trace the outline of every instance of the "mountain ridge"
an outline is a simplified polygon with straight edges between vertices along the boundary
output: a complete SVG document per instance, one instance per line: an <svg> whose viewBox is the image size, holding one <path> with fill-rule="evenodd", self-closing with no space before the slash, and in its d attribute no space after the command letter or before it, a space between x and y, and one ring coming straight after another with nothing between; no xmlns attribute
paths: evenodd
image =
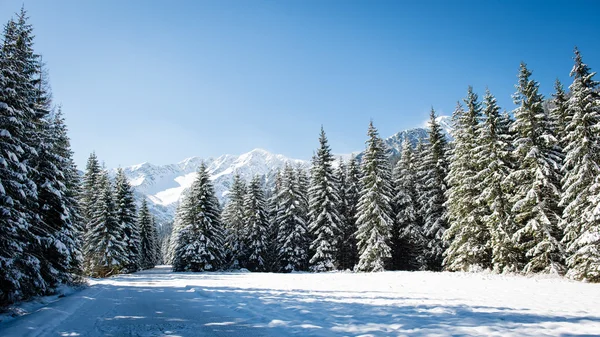
<svg viewBox="0 0 600 337"><path fill-rule="evenodd" d="M225 154L215 158L211 157L206 159L196 156L186 158L174 164L156 165L146 162L123 168L124 172L133 187L138 201L147 198L149 208L159 222L165 222L172 221L178 204L186 189L190 187L194 180L199 167L204 163L214 185L217 196L222 203L226 202L229 188L234 174L239 173L242 179L248 181L256 175L262 176L265 184L272 182L277 171L288 164L305 168L310 167L310 161L290 158L280 154L274 154L264 149L258 148L239 155ZM400 154L404 139L408 139L414 145L421 139L427 138L427 127L421 127L401 131L385 139L390 155L396 156ZM451 138L451 130L448 116L439 116L438 121L449 138ZM337 154L336 158L342 157L345 161L351 156L347 154ZM364 150L359 152L354 152L359 160ZM112 174L117 170L113 168Z"/></svg>

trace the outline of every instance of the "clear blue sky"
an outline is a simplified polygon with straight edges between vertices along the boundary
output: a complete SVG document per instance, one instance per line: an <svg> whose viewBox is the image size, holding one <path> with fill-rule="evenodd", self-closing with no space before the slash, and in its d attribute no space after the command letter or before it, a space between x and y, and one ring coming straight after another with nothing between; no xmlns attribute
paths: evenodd
<svg viewBox="0 0 600 337"><path fill-rule="evenodd" d="M593 70L600 70L600 1L325 1L158 1L0 0L0 19L5 21L25 3L35 29L37 51L42 54L49 68L55 100L63 105L77 162L81 167L93 149L108 167L126 166L146 161L157 164L174 163L191 156L211 157L227 153L240 154L257 147L296 158L309 159L318 142L319 127L323 123L334 153L346 153L363 148L369 119L373 119L383 137L423 123L431 106L443 114L450 114L471 84L482 97L487 85L504 109L514 109L511 99L520 61L527 62L544 95L550 95L555 77L569 85L573 46L577 45Z"/></svg>

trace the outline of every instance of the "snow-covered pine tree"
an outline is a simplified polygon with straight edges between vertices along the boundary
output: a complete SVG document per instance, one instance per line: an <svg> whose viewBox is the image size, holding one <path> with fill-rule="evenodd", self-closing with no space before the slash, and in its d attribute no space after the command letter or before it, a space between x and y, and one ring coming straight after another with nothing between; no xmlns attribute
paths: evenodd
<svg viewBox="0 0 600 337"><path fill-rule="evenodd" d="M75 280L82 275L82 267L83 259L82 255L83 239L83 219L81 215L81 209L78 198L80 193L80 187L81 181L80 176L73 158L73 152L71 149L70 141L61 108L59 108L53 119L53 130L55 134L55 152L58 157L63 159L59 161L60 170L63 174L65 187L64 200L68 219L64 219L65 223L65 235L72 238L65 241L70 256L69 261L70 266L69 271L71 279Z"/></svg>
<svg viewBox="0 0 600 337"><path fill-rule="evenodd" d="M309 243L306 226L307 218L307 214L305 210L302 206L303 202L303 197L300 193L296 175L292 167L287 164L283 171L281 184L278 197L279 204L277 208L276 224L278 228L278 238L277 236L279 263L280 271L285 272L306 270L308 261L308 249Z"/></svg>
<svg viewBox="0 0 600 337"><path fill-rule="evenodd" d="M190 188L182 203L180 211L177 215L180 228L178 233L173 265L174 271L214 271L224 267L224 255L223 248L224 238L223 227L220 217L220 206L207 170L203 162L199 168L196 179Z"/></svg>
<svg viewBox="0 0 600 337"><path fill-rule="evenodd" d="M26 160L26 153L35 152L27 143L28 131L34 127L31 122L33 114L26 94L30 89L30 82L28 76L22 72L22 62L16 55L18 25L11 19L4 28L4 39L0 55L0 214L0 271L0 306L41 292L45 285L39 272L39 260L28 251L28 244L36 240L30 231L32 224L31 201L37 198L36 186L29 174L31 168Z"/></svg>
<svg viewBox="0 0 600 337"><path fill-rule="evenodd" d="M319 139L320 146L316 153L311 171L311 177L309 193L309 221L308 228L313 238L310 248L313 254L309 262L311 271L316 272L330 271L335 269L338 264L336 260L337 252L336 250L340 234L341 219L338 210L340 200L337 189L338 185L332 164L334 159L327 141L324 129L322 127Z"/></svg>
<svg viewBox="0 0 600 337"><path fill-rule="evenodd" d="M483 218L485 226L489 232L491 249L491 265L493 270L500 273L507 272L519 272L519 253L513 238L516 230L511 211L511 205L509 201L510 193L506 180L513 168L512 153L513 149L510 128L512 121L507 113L501 114L495 98L488 90L484 98L483 121L479 128L473 155L474 160L479 164L479 170L477 177L479 194L475 200L487 207L488 211Z"/></svg>
<svg viewBox="0 0 600 337"><path fill-rule="evenodd" d="M246 193L246 185L245 181L241 179L240 175L236 173L234 175L229 195L229 201L224 208L222 218L226 233L225 247L226 255L226 260L229 268L247 268L247 250L245 246L245 242L248 234L245 220L244 207L244 200Z"/></svg>
<svg viewBox="0 0 600 337"><path fill-rule="evenodd" d="M406 138L403 142L400 160L395 165L392 177L394 192L392 202L394 213L394 226L392 232L391 249L392 247L392 269L401 270L418 270L425 262L422 254L425 243L425 239L422 230L422 220L418 213L416 182L416 174L414 154L410 141Z"/></svg>
<svg viewBox="0 0 600 337"><path fill-rule="evenodd" d="M599 83L593 79L595 73L583 62L579 50L575 48L575 63L570 75L574 79L570 87L571 96L568 101L568 124L566 129L565 146L564 151L566 155L563 166L562 195L560 205L564 207L563 217L564 227L564 236L563 241L566 246L567 256L568 277L589 282L600 282L600 212L598 207L600 199L600 131L598 127L600 123L600 98L598 93Z"/></svg>
<svg viewBox="0 0 600 337"><path fill-rule="evenodd" d="M376 272L385 270L386 264L391 256L391 250L389 244L393 224L391 204L392 195L391 180L391 171L384 144L372 122L369 124L367 146L363 159L362 166L361 192L357 212L357 227L356 237L358 241L359 261L354 270L365 272Z"/></svg>
<svg viewBox="0 0 600 337"><path fill-rule="evenodd" d="M86 164L86 170L83 177L82 188L80 199L81 211L85 226L84 230L87 230L90 217L92 212L92 208L96 201L98 194L95 188L97 184L101 170L98 158L94 152L92 152L89 157Z"/></svg>
<svg viewBox="0 0 600 337"><path fill-rule="evenodd" d="M415 186L416 200L415 200L418 222L421 227L421 231L423 234L423 241L424 239L422 250L417 255L421 257L417 260L422 264L417 266L417 270L427 270L427 259L429 255L428 250L429 239L426 234L426 230L424 226L424 215L422 212L424 199L422 196L426 193L424 181L427 171L427 167L425 167L425 155L428 144L425 143L425 139L419 138L414 149L413 158L413 165L415 173L415 180L414 182Z"/></svg>
<svg viewBox="0 0 600 337"><path fill-rule="evenodd" d="M561 274L564 272L563 253L558 225L561 211L558 206L560 191L558 184L561 157L556 145L557 141L552 134L552 126L549 116L542 106L543 98L538 92L539 84L530 78L531 74L524 63L521 63L517 91L512 98L519 107L514 111L515 119L511 129L516 133L514 155L516 165L515 170L506 179L512 191L511 199L512 211L517 228L513 237L524 258L524 273L540 272Z"/></svg>
<svg viewBox="0 0 600 337"><path fill-rule="evenodd" d="M278 205L281 204L279 200L281 186L282 182L282 175L280 170L278 169L275 174L274 184L268 192L267 207L269 224L266 259L267 270L270 272L276 272L280 270L278 257L279 253L278 234L279 230L277 221Z"/></svg>
<svg viewBox="0 0 600 337"><path fill-rule="evenodd" d="M43 119L38 125L38 135L42 143L38 145L36 160L36 183L38 187L37 210L40 228L32 231L37 237L44 238L37 243L37 250L40 254L40 267L42 276L52 289L60 283L69 283L73 280L71 272L71 268L76 261L71 261L72 258L78 258L79 244L75 237L76 233L76 225L72 222L68 189L68 172L71 168L70 158L62 156L67 153L59 147L59 130L55 129L54 121Z"/></svg>
<svg viewBox="0 0 600 337"><path fill-rule="evenodd" d="M428 134L428 143L424 150L422 166L425 170L422 173L422 193L419 197L420 211L423 217L425 234L428 240L427 249L427 261L428 269L436 271L441 270L443 258L443 254L446 248L446 244L442 238L444 233L447 228L445 200L446 184L446 176L448 171L447 148L447 141L439 124L436 119L435 111L431 109Z"/></svg>
<svg viewBox="0 0 600 337"><path fill-rule="evenodd" d="M356 219L356 215L361 188L360 187L360 167L354 155L353 154L346 165L340 158L340 164L337 171L339 182L340 204L341 202L340 214L342 221L341 234L338 246L338 261L340 270L344 270L353 269L358 260L357 244L355 235L357 230Z"/></svg>
<svg viewBox="0 0 600 337"><path fill-rule="evenodd" d="M244 202L245 227L247 228L246 244L247 250L247 268L251 271L257 271L262 272L267 271L267 267L266 262L268 247L269 222L266 204L260 176L256 175L251 181L248 187Z"/></svg>
<svg viewBox="0 0 600 337"><path fill-rule="evenodd" d="M182 211L181 202L176 210L175 217L173 223L171 232L164 257L165 264L174 265L175 252L177 245L179 234L181 227L181 218L180 214ZM184 197L182 201L186 198Z"/></svg>
<svg viewBox="0 0 600 337"><path fill-rule="evenodd" d="M294 184L296 185L297 193L300 197L299 202L300 211L308 220L309 206L309 199L310 179L307 170L300 166L297 166L294 170L295 180ZM310 231L308 234L310 235Z"/></svg>
<svg viewBox="0 0 600 337"><path fill-rule="evenodd" d="M557 79L554 87L556 91L553 95L552 101L552 106L550 110L550 118L552 122L553 132L554 135L557 140L557 145L560 149L564 158L564 154L563 150L566 145L566 130L571 121L568 108L568 97L564 90L562 83Z"/></svg>
<svg viewBox="0 0 600 337"><path fill-rule="evenodd" d="M481 202L478 197L481 189L479 171L485 169L474 155L480 143L478 132L481 118L481 105L476 94L470 85L465 102L467 108L466 112L459 102L453 114L454 146L451 152L449 170L447 178L448 188L446 192L449 228L444 235L444 239L449 245L445 253L444 268L453 271L466 271L487 269L491 268L491 259L490 233L484 221L484 217L488 212L486 204Z"/></svg>
<svg viewBox="0 0 600 337"><path fill-rule="evenodd" d="M28 287L37 290L41 293L49 291L59 282L60 271L54 271L50 265L60 265L65 263L59 261L66 255L56 251L65 251L55 236L58 230L55 225L45 224L39 213L40 207L39 192L46 187L53 188L46 182L55 180L51 173L58 173L41 157L47 158L51 153L51 145L47 141L49 125L47 120L51 107L51 99L42 81L41 72L40 56L35 53L33 47L34 41L33 28L29 21L26 10L22 7L15 21L16 31L16 40L11 58L16 66L15 70L23 76L26 81L16 88L16 94L28 105L30 113L26 115L27 120L22 131L27 149L23 152L22 161L28 168L27 174L36 185L37 195L29 198L27 207L31 224L29 231L33 238L28 244L28 256L27 260L34 271L35 277L42 276ZM48 197L49 193L45 193L43 197ZM54 252L45 251L48 249L53 250Z"/></svg>
<svg viewBox="0 0 600 337"><path fill-rule="evenodd" d="M138 225L136 217L137 211L134 199L134 193L132 188L128 181L122 168L117 169L115 181L115 200L117 221L122 226L124 235L123 239L126 243L129 263L125 268L126 272L134 272L140 269L141 260L140 259L140 229Z"/></svg>
<svg viewBox="0 0 600 337"><path fill-rule="evenodd" d="M163 224L159 227L158 234L158 246L160 250L160 258L157 264L163 264L161 265L169 264L168 260L169 250L170 239L172 234L173 228L173 222L168 222Z"/></svg>
<svg viewBox="0 0 600 337"><path fill-rule="evenodd" d="M156 222L156 218L151 215L150 217L151 221L151 225L149 229L150 237L151 238L150 253L151 253L150 258L153 267L157 265L161 259L161 254L158 236L158 229L157 231L158 226Z"/></svg>
<svg viewBox="0 0 600 337"><path fill-rule="evenodd" d="M127 248L127 242L124 241L124 230L117 220L113 185L108 176L108 171L102 170L98 177L97 183L94 188L98 195L95 202L90 211L89 226L88 230L85 235L84 251L86 264L85 269L87 274L93 277L106 277L115 274L120 273L129 262Z"/></svg>
<svg viewBox="0 0 600 337"><path fill-rule="evenodd" d="M137 218L137 226L139 229L140 238L138 263L140 269L149 269L154 267L154 240L152 228L152 217L149 211L146 199L143 199Z"/></svg>

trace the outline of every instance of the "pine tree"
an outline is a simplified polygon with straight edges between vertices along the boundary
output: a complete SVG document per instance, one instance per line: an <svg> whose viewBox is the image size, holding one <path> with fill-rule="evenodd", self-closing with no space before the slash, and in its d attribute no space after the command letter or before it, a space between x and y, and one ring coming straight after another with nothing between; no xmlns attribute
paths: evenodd
<svg viewBox="0 0 600 337"><path fill-rule="evenodd" d="M67 133L67 128L63 117L61 108L59 108L53 120L53 130L55 134L55 153L60 160L59 163L59 169L63 174L64 179L65 191L63 195L67 216L64 220L64 234L67 238L65 242L69 255L69 260L68 258L70 278L75 281L82 273L82 267L83 259L82 255L83 239L83 219L81 215L81 208L78 200L80 189L81 179L73 158L73 152L71 149L70 140Z"/></svg>
<svg viewBox="0 0 600 337"><path fill-rule="evenodd" d="M172 233L173 229L173 222L162 223L158 232L158 247L160 251L160 258L158 263L162 265L168 264L170 263L168 259L169 253L169 247Z"/></svg>
<svg viewBox="0 0 600 337"><path fill-rule="evenodd" d="M44 120L39 126L39 135L42 142L38 147L36 161L36 181L38 193L37 204L38 208L36 212L39 216L38 228L32 231L37 237L42 238L35 246L40 258L41 275L52 289L60 283L68 283L72 282L71 268L75 262L70 259L77 258L78 244L75 238L75 225L72 221L68 194L67 175L70 165L69 158L63 156L64 152L59 147L59 135L52 120Z"/></svg>
<svg viewBox="0 0 600 337"><path fill-rule="evenodd" d="M230 195L229 201L224 209L222 218L226 231L226 238L225 247L228 256L227 259L229 267L236 269L242 267L247 268L247 257L245 243L247 237L248 231L245 225L244 200L246 193L246 185L237 172L234 176L229 195Z"/></svg>
<svg viewBox="0 0 600 337"><path fill-rule="evenodd" d="M277 220L277 215L279 212L279 206L281 203L279 199L282 182L282 175L280 170L278 169L275 173L274 183L269 191L269 195L267 199L267 205L269 224L267 243L266 263L265 263L269 272L276 272L280 270L279 261L279 245L278 240L279 226Z"/></svg>
<svg viewBox="0 0 600 337"><path fill-rule="evenodd" d="M484 216L488 213L485 204L478 199L480 192L480 177L478 173L485 167L478 162L478 158L473 158L480 141L478 133L481 117L481 104L478 100L478 96L470 86L465 101L467 109L466 112L459 102L453 115L455 144L451 152L450 164L447 178L448 188L446 195L448 199L447 203L449 228L445 233L444 240L450 244L445 254L444 265L446 270L461 271L488 269L491 265L490 233L483 220Z"/></svg>
<svg viewBox="0 0 600 337"><path fill-rule="evenodd" d="M565 146L564 150L566 154L563 166L562 194L560 205L564 207L563 217L564 225L564 236L563 241L566 246L568 271L567 276L574 279L600 283L600 218L598 209L600 189L600 132L598 128L600 121L600 98L598 94L598 82L593 79L595 74L582 60L580 52L575 48L575 64L571 72L573 83L569 86L571 95L568 101L568 108L569 123L566 129Z"/></svg>
<svg viewBox="0 0 600 337"><path fill-rule="evenodd" d="M341 220L340 237L338 241L337 253L338 268L341 270L350 270L355 266L357 258L357 253L355 236L356 230L356 209L360 190L359 186L360 174L360 170L358 165L354 156L352 156L347 165L341 157L336 172L338 183L338 191L340 199L338 208Z"/></svg>
<svg viewBox="0 0 600 337"><path fill-rule="evenodd" d="M174 271L214 271L224 266L224 258L223 245L224 239L223 228L220 217L221 210L205 165L203 163L198 170L197 177L183 201L178 215L179 219L177 224L181 227L178 232L173 267Z"/></svg>
<svg viewBox="0 0 600 337"><path fill-rule="evenodd" d="M277 208L276 224L278 228L277 236L280 271L286 272L306 270L308 259L308 250L309 242L306 225L307 213L303 208L304 198L300 193L297 178L292 167L287 164L284 169L278 197L279 204Z"/></svg>
<svg viewBox="0 0 600 337"><path fill-rule="evenodd" d="M357 271L370 272L376 272L385 270L385 266L391 255L389 244L393 222L391 215L392 211L390 204L392 195L390 166L386 155L385 145L379 136L377 130L371 121L369 125L367 147L363 158L362 169L361 192L357 212L357 222L358 226L356 237L358 241L359 261L355 268Z"/></svg>
<svg viewBox="0 0 600 337"><path fill-rule="evenodd" d="M441 269L445 248L445 244L442 238L444 233L447 228L445 201L446 183L446 177L448 168L447 151L447 141L443 133L439 124L436 120L435 111L432 109L430 117L428 136L429 143L424 151L422 166L425 170L422 177L422 193L419 197L419 201L424 222L424 229L428 242L427 251L427 261L428 269L436 271Z"/></svg>
<svg viewBox="0 0 600 337"><path fill-rule="evenodd" d="M310 248L314 253L310 260L310 270L314 272L330 271L336 269L337 261L335 260L337 253L336 248L340 234L341 219L338 211L338 207L340 200L337 189L337 181L332 167L333 157L324 131L322 127L319 140L320 145L313 162L311 184L309 191L309 223L308 228L314 238L311 244Z"/></svg>
<svg viewBox="0 0 600 337"><path fill-rule="evenodd" d="M97 184L101 170L99 162L96 155L93 151L87 160L86 169L83 179L81 198L80 202L83 219L85 223L85 229L87 232L87 229L93 206L96 202L97 194L95 187Z"/></svg>
<svg viewBox="0 0 600 337"><path fill-rule="evenodd" d="M258 175L253 178L248 187L244 202L245 227L247 228L247 236L246 243L248 259L247 267L251 271L258 271L262 272L267 271L266 259L268 240L269 224L263 190L261 184L260 178Z"/></svg>
<svg viewBox="0 0 600 337"><path fill-rule="evenodd" d="M507 178L512 171L514 165L512 160L513 140L510 130L512 121L507 113L501 114L495 98L488 90L484 98L483 121L479 129L473 156L478 163L479 171L476 178L479 183L479 194L476 198L478 202L486 206L489 211L484 215L483 220L490 236L492 269L497 272L519 272L519 253L513 238L516 229L511 210L511 205L509 201L511 189L507 186Z"/></svg>
<svg viewBox="0 0 600 337"><path fill-rule="evenodd" d="M310 180L307 171L302 166L297 166L294 170L295 179L294 184L297 191L297 195L299 196L299 212L305 216L308 220L309 206L309 198ZM310 231L308 234L310 235Z"/></svg>
<svg viewBox="0 0 600 337"><path fill-rule="evenodd" d="M550 118L552 122L553 132L554 135L557 140L557 147L559 147L564 158L564 154L563 150L567 143L566 137L567 135L566 130L571 121L568 108L568 97L564 90L562 83L557 79L555 83L555 93L552 100L552 107L550 111Z"/></svg>
<svg viewBox="0 0 600 337"><path fill-rule="evenodd" d="M100 174L96 185L94 188L98 195L95 203L91 209L89 226L85 240L85 260L86 264L85 268L88 275L95 277L106 277L118 273L129 263L127 249L127 243L123 240L124 236L124 229L118 222L116 212L116 207L114 197L114 189L105 169Z"/></svg>
<svg viewBox="0 0 600 337"><path fill-rule="evenodd" d="M65 263L61 260L68 254L62 242L56 238L60 230L56 223L46 224L39 213L41 207L40 203L60 204L60 197L54 197L52 201L39 199L40 190L45 190L43 197L48 198L51 194L55 195L56 180L53 175L58 173L52 164L48 164L47 157L52 156L49 135L48 117L51 106L51 100L43 85L41 74L40 56L34 53L34 41L33 28L29 21L26 10L22 7L15 21L15 34L16 38L12 56L16 71L23 76L24 82L16 88L17 94L28 107L23 131L24 141L27 147L23 153L22 161L28 168L27 174L36 186L37 193L27 200L27 208L31 226L28 233L33 237L28 244L27 260L33 276L37 280L28 287L32 289L39 289L41 294L51 291L60 280L61 271L55 271L52 267L59 267Z"/></svg>
<svg viewBox="0 0 600 337"><path fill-rule="evenodd" d="M160 253L160 249L158 235L158 229L157 231L158 226L156 223L156 218L150 215L151 223L149 230L149 237L151 238L150 243L150 260L152 263L152 267L156 266L159 262L161 258Z"/></svg>
<svg viewBox="0 0 600 337"><path fill-rule="evenodd" d="M134 272L140 269L140 229L136 220L136 209L133 190L126 177L123 169L119 168L116 175L115 182L115 197L117 221L124 230L124 235L123 239L126 243L129 263L125 268L127 272Z"/></svg>
<svg viewBox="0 0 600 337"><path fill-rule="evenodd" d="M26 160L26 153L36 151L25 141L29 130L33 128L31 121L33 113L26 98L29 82L27 76L21 71L22 61L16 56L17 34L17 24L11 19L5 27L3 45L0 53L0 214L0 271L0 306L38 293L39 289L45 287L38 270L39 260L28 252L28 243L35 240L30 231L33 221L30 209L31 201L37 198L36 186L29 174L31 170Z"/></svg>
<svg viewBox="0 0 600 337"><path fill-rule="evenodd" d="M138 222L137 225L140 234L139 255L139 267L142 269L149 269L154 267L154 248L152 224L152 217L148 208L147 202L144 198L137 217Z"/></svg>
<svg viewBox="0 0 600 337"><path fill-rule="evenodd" d="M422 230L422 222L418 212L415 159L410 140L406 139L403 142L401 156L394 169L392 179L393 177L394 195L392 201L394 213L394 225L392 233L392 269L401 270L418 270L425 262L422 255L425 239Z"/></svg>
<svg viewBox="0 0 600 337"><path fill-rule="evenodd" d="M552 134L551 121L542 106L543 98L538 92L539 84L530 78L531 73L523 62L520 68L518 89L514 96L515 104L520 106L514 111L515 119L512 128L516 134L514 155L517 165L515 169L508 177L513 194L511 197L512 211L517 227L514 239L525 258L524 272L529 273L537 272L556 273L562 274L564 268L562 260L563 250L557 239L559 235L558 224L560 218L558 204L560 190L557 184L560 179L559 173L560 167L560 155L556 147L556 140Z"/></svg>

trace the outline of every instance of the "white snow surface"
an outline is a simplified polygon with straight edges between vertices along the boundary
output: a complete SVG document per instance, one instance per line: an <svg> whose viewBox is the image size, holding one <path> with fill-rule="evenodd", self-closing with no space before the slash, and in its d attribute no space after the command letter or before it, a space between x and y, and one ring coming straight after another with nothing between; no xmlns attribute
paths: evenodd
<svg viewBox="0 0 600 337"><path fill-rule="evenodd" d="M487 274L415 272L352 273L338 272L315 274L303 273L281 274L239 272L221 273L172 273L169 266L161 266L151 270L99 280L91 280L89 288L53 302L28 315L0 324L0 336L273 336L441 336L462 335L485 336L597 336L600 332L600 285L574 282L562 278L544 277L533 278Z"/></svg>

